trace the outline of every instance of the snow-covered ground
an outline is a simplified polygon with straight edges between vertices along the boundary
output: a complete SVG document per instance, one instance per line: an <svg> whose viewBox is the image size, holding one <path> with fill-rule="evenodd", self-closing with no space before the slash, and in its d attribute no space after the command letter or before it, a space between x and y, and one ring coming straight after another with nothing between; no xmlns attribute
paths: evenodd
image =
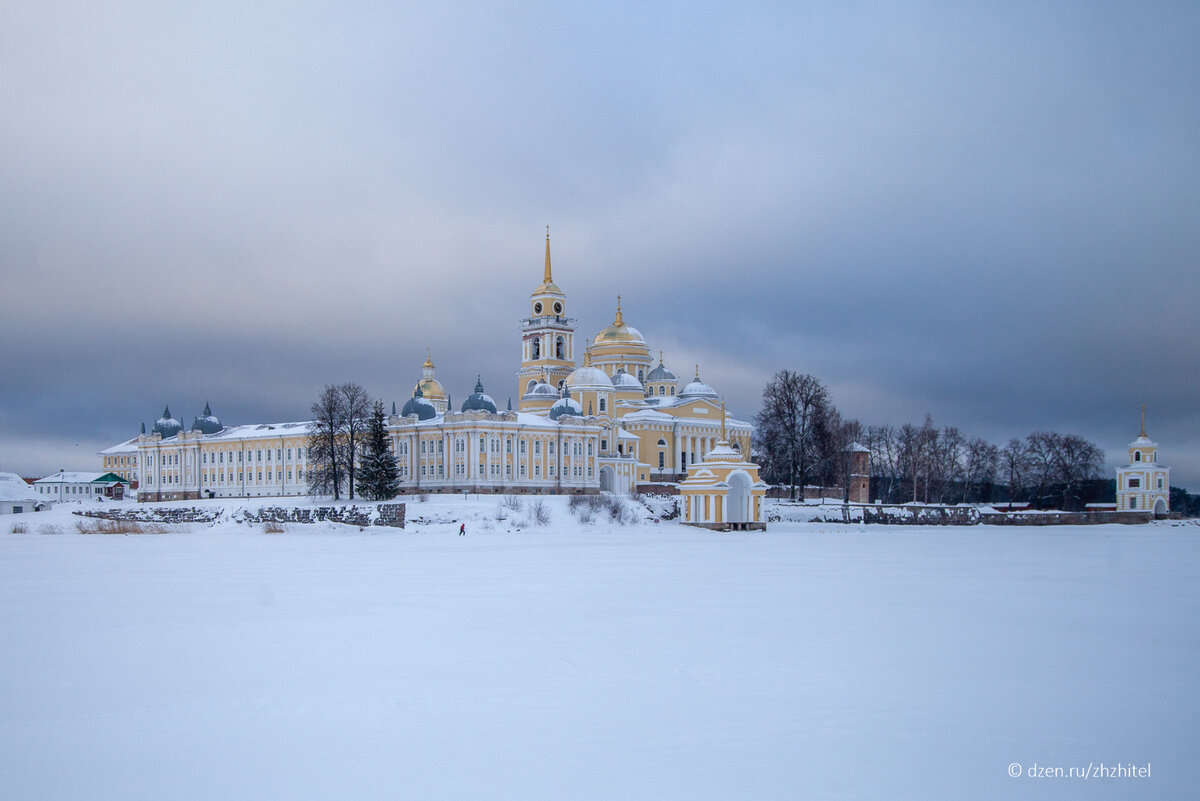
<svg viewBox="0 0 1200 801"><path fill-rule="evenodd" d="M77 534L70 504L50 512L0 518L0 795L7 799L934 799L1108 799L1193 797L1200 744L1200 526L1176 524L1043 528L887 528L784 522L763 533L714 534L674 523L579 524L561 498L547 499L550 525L524 525L530 509L506 510L496 498L438 498L409 504L407 530L295 524L281 534L230 521L130 536ZM1151 768L1149 778L1095 776L1100 764ZM1087 769L1092 778L1031 778L1030 768Z"/></svg>

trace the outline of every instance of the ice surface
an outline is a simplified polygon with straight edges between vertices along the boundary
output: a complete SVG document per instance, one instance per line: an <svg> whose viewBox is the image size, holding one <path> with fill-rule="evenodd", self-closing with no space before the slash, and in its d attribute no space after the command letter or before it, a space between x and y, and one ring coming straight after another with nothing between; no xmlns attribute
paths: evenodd
<svg viewBox="0 0 1200 801"><path fill-rule="evenodd" d="M72 529L67 511L0 517L0 796L17 799L884 799L1109 799L1190 797L1200 748L1200 527L1184 526L938 529L779 523L764 533L718 534L666 522L621 526L575 523L562 498L550 499L552 525L516 527L530 512L506 510L497 498L410 500L408 517L431 521L399 530L295 525L281 535L231 523L131 536L36 533ZM1150 762L1151 779L1010 779L1008 765L1078 766ZM30 533L8 534L19 519Z"/></svg>

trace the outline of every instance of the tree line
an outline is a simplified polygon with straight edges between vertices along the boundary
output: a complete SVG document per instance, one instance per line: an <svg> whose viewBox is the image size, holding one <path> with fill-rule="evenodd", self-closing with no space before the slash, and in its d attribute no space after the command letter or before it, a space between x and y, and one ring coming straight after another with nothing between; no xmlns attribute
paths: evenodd
<svg viewBox="0 0 1200 801"><path fill-rule="evenodd" d="M339 385L327 385L310 408L313 419L307 444L308 454L308 488L312 495L331 495L335 501L340 499L344 490L352 501L357 490L361 497L374 501L389 500L399 494L399 472L387 435L384 408L381 400L372 400L360 384L350 382Z"/></svg>
<svg viewBox="0 0 1200 801"><path fill-rule="evenodd" d="M918 502L944 504L1011 501L1028 503L1037 508L1079 509L1090 503L1113 498L1112 482L1103 480L1104 453L1098 446L1079 435L1040 431L1021 439L1013 438L1003 447L964 433L954 426L935 426L929 414L921 424L865 425L857 420L844 420L834 405L827 388L814 376L783 370L764 387L762 406L756 417L755 454L763 479L770 483L790 487L794 499L804 486L845 487L849 463L848 450L855 442L870 450L871 499L889 503Z"/></svg>

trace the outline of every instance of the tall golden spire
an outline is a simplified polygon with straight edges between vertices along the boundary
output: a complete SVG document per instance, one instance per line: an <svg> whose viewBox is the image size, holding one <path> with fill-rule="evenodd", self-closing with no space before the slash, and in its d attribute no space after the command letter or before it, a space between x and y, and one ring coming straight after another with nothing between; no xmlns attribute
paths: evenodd
<svg viewBox="0 0 1200 801"><path fill-rule="evenodd" d="M623 326L623 319L621 307L621 297L622 296L618 295L617 300L617 308L614 326L618 327Z"/></svg>
<svg viewBox="0 0 1200 801"><path fill-rule="evenodd" d="M1146 437L1145 424L1145 412L1146 406L1143 402L1141 410L1141 430L1140 437Z"/></svg>
<svg viewBox="0 0 1200 801"><path fill-rule="evenodd" d="M552 283L550 245L549 225L547 224L545 261L544 278L544 283L548 284Z"/></svg>
<svg viewBox="0 0 1200 801"><path fill-rule="evenodd" d="M591 363L590 350L591 345L589 341L585 339L585 348L584 367L591 367Z"/></svg>

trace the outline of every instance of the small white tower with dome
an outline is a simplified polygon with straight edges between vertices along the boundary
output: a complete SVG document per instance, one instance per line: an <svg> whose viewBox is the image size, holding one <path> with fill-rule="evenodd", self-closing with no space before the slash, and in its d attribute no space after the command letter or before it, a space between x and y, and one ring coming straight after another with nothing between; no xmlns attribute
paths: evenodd
<svg viewBox="0 0 1200 801"><path fill-rule="evenodd" d="M1117 468L1117 511L1150 511L1157 515L1166 515L1169 511L1169 468L1157 463L1157 443L1149 439L1145 430L1145 407L1143 403L1141 432L1138 438L1129 444L1129 464Z"/></svg>

